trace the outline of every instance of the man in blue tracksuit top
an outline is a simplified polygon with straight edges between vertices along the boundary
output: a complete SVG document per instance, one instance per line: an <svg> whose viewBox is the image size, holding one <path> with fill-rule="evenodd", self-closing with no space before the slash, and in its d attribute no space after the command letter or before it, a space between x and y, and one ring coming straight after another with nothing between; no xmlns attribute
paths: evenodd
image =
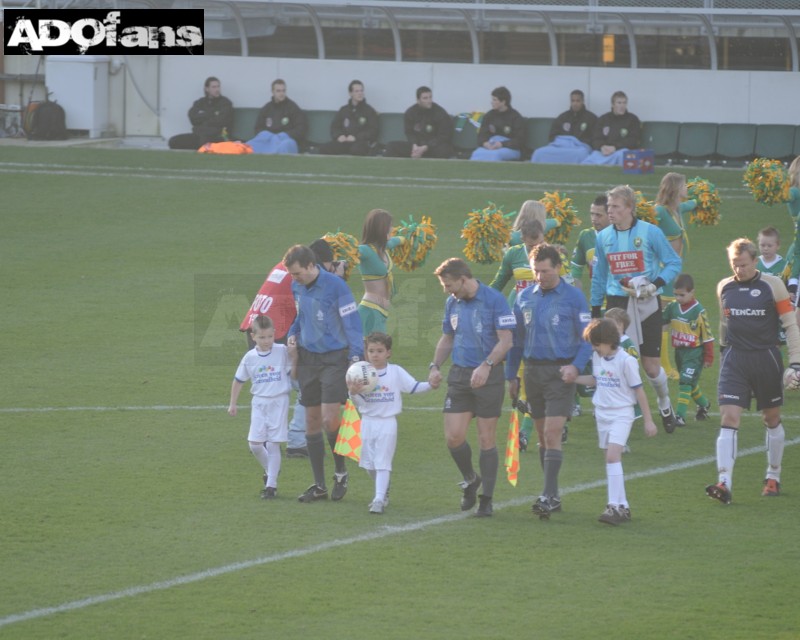
<svg viewBox="0 0 800 640"><path fill-rule="evenodd" d="M507 360L506 371L511 397L516 397L519 390L518 372L520 360L524 358L524 381L527 398L538 434L540 457L544 474L544 488L533 506L533 512L543 518L549 518L551 512L560 511L561 505L558 489L558 476L563 459L561 434L567 419L572 413L575 393L575 379L590 360L592 349L588 342L583 340L583 332L591 318L587 302L581 290L567 283L560 275L562 260L558 248L547 244L539 244L531 250L531 265L536 283L524 289L518 296L514 308L517 324L514 336L514 343Z"/></svg>
<svg viewBox="0 0 800 640"><path fill-rule="evenodd" d="M658 227L635 217L636 195L633 189L626 185L619 185L608 192L608 216L611 224L597 234L595 249L595 264L591 284L592 317L599 317L604 297L607 309L617 307L627 311L632 319L630 335L638 336L639 350L647 378L658 395L658 403L664 428L667 433L673 433L676 423L670 400L666 374L660 362L662 325L659 294L663 285L672 282L682 269L682 260Z"/></svg>
<svg viewBox="0 0 800 640"><path fill-rule="evenodd" d="M503 294L477 280L464 260L450 257L434 271L447 295L441 336L436 346L428 380L433 388L438 388L442 380L440 368L448 357L452 355L452 365L447 376L447 392L444 408L444 425L446 442L451 455L463 477L461 511L469 511L480 497L478 509L473 513L477 517L492 517L492 500L499 464L499 457L496 445L496 425L501 412L505 393L505 382L502 363L511 344L515 319ZM465 436L472 417L476 418L480 449L479 463L480 475L474 471L471 448ZM476 494L481 485L483 490L480 496Z"/></svg>
<svg viewBox="0 0 800 640"><path fill-rule="evenodd" d="M340 278L317 265L313 251L308 246L296 245L289 249L282 260L293 279L292 289L297 305L297 316L288 332L287 345L297 349L297 377L300 388L302 405L306 408L306 438L309 457L315 482L298 499L303 502L327 499L328 494L325 481L323 427L326 432L331 450L335 447L340 421L340 406L347 400L346 371L350 362L357 362L363 358L363 335L356 303L346 283ZM344 457L334 453L335 471L331 500L341 500L347 491L348 477Z"/></svg>

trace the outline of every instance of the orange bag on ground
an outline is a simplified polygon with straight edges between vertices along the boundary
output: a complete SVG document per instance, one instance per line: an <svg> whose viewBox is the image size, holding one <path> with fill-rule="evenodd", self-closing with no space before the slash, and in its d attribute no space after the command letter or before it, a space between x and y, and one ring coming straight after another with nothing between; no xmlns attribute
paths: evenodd
<svg viewBox="0 0 800 640"><path fill-rule="evenodd" d="M198 149L198 153L225 154L252 154L253 152L252 148L248 145L242 142L236 141L222 141L224 142L207 143Z"/></svg>

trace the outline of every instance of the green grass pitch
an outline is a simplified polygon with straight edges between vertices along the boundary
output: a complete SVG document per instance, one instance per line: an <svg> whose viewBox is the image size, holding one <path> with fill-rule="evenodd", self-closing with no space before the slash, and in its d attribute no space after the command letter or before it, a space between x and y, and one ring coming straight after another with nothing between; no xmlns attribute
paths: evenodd
<svg viewBox="0 0 800 640"><path fill-rule="evenodd" d="M299 504L295 499L312 481L306 460L284 460L276 501L259 500L260 471L246 444L248 409L231 419L225 412L232 375L246 344L237 326L260 283L288 246L340 229L359 237L365 212L382 206L398 219L429 214L438 227L439 244L420 271L400 275L390 326L395 337L394 360L424 379L440 328L444 297L431 271L444 259L461 253L460 229L468 211L492 201L512 212L525 200L556 189L573 198L585 223L593 196L617 184L628 183L654 198L664 167L652 175L624 175L614 168L317 157L219 157L149 151L0 147L0 288L2 295L0 370L0 638L41 639L132 638L399 638L797 638L800 616L796 606L800 480L800 395L787 397L783 496L772 500L759 497L765 464L763 427L749 414L741 431L732 505L725 507L706 498L702 488L717 477L713 457L719 418L646 439L636 425L624 463L634 521L615 529L596 522L605 505L604 464L586 399L584 415L572 421L561 476L565 511L542 523L529 512L542 480L535 451L523 453L518 487L499 477L493 519L473 520L459 513L458 474L442 440L441 391L405 400L389 508L382 518L367 513L373 484L352 462L350 489L342 503ZM688 177L707 177L721 189L723 220L718 227L690 229L691 246L684 263L717 331L715 283L728 274L724 245L769 224L779 227L785 251L794 233L785 208L757 205L742 186L740 169L681 168ZM717 364L700 379L707 396L715 398ZM497 265L474 267L479 278L489 281ZM501 420L497 444L504 450L507 414ZM350 282L357 300L362 295L357 277Z"/></svg>

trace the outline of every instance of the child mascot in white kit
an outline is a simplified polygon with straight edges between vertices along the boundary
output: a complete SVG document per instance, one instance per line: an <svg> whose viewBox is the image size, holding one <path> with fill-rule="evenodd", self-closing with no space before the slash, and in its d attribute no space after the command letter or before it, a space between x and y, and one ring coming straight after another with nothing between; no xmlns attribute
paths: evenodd
<svg viewBox="0 0 800 640"><path fill-rule="evenodd" d="M228 412L232 417L237 415L237 400L246 381L251 379L252 407L248 439L250 450L264 470L264 486L260 496L265 499L275 499L277 490L277 480L281 466L281 443L288 440L288 413L293 367L293 353L285 346L274 342L275 329L272 320L266 316L258 316L253 320L250 331L256 346L245 354L238 367L232 385Z"/></svg>
<svg viewBox="0 0 800 640"><path fill-rule="evenodd" d="M375 482L375 495L369 506L370 513L383 514L388 503L388 496L393 459L397 443L397 416L402 410L402 393L416 394L429 391L431 387L428 382L418 382L403 367L387 362L391 356L392 337L384 333L374 332L366 336L366 360L377 369L379 382L372 391L361 393L364 387L358 382L348 382L349 394L361 417L361 434L362 446L359 467L366 469Z"/></svg>

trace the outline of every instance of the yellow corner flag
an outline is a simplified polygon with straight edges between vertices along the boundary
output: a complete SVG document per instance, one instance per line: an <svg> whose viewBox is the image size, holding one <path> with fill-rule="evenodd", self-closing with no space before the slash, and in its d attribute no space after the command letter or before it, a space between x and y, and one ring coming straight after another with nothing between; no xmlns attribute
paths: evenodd
<svg viewBox="0 0 800 640"><path fill-rule="evenodd" d="M505 464L508 480L512 486L516 486L519 468L519 419L517 410L512 410L509 428L505 460Z"/></svg>
<svg viewBox="0 0 800 640"><path fill-rule="evenodd" d="M361 423L360 416L351 400L349 398L344 405L340 426L334 451L337 454L359 461L362 444L360 433L361 427Z"/></svg>

